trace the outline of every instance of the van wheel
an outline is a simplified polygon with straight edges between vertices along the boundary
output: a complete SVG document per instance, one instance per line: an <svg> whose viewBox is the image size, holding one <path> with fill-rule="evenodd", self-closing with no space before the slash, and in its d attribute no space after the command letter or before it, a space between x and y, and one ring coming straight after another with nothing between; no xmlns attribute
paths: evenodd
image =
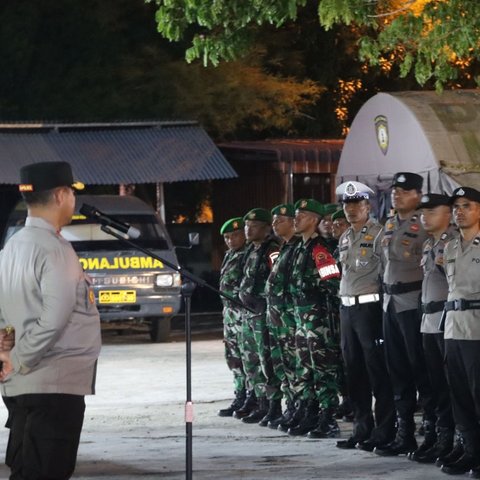
<svg viewBox="0 0 480 480"><path fill-rule="evenodd" d="M171 317L151 317L150 320L150 338L153 343L165 343L170 340L171 324Z"/></svg>

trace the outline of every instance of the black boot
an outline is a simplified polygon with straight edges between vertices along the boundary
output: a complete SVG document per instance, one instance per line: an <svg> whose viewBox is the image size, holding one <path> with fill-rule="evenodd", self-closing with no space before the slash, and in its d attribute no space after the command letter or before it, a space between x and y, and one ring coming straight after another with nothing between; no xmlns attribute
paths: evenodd
<svg viewBox="0 0 480 480"><path fill-rule="evenodd" d="M436 466L440 467L444 464L452 463L459 459L464 453L463 438L462 434L457 430L455 432L453 449L449 452L444 455L439 455L435 462Z"/></svg>
<svg viewBox="0 0 480 480"><path fill-rule="evenodd" d="M290 428L297 426L304 416L306 409L306 402L303 400L298 400L295 404L295 409L291 417L284 422L280 423L277 430L287 433Z"/></svg>
<svg viewBox="0 0 480 480"><path fill-rule="evenodd" d="M282 415L281 404L281 399L275 400L269 400L269 408L267 414L260 420L259 425L265 427L272 421L279 419Z"/></svg>
<svg viewBox="0 0 480 480"><path fill-rule="evenodd" d="M243 404L239 409L234 411L233 416L234 418L241 419L249 415L257 406L257 401L255 393L252 389L246 393L245 401Z"/></svg>
<svg viewBox="0 0 480 480"><path fill-rule="evenodd" d="M349 398L347 397L343 397L342 402L337 408L336 408L334 417L337 419L341 419L346 422L352 422L354 418L354 416L352 404Z"/></svg>
<svg viewBox="0 0 480 480"><path fill-rule="evenodd" d="M395 456L408 453L417 450L417 443L414 434L415 426L413 420L406 421L408 420L398 419L398 428L396 436L394 440L385 446L379 446L375 448L374 452L379 455L384 456Z"/></svg>
<svg viewBox="0 0 480 480"><path fill-rule="evenodd" d="M430 448L420 454L416 452L412 455L411 459L420 463L434 463L440 457L444 457L452 451L453 445L453 441L454 433L453 429L446 427L438 427L437 432L437 439L434 445Z"/></svg>
<svg viewBox="0 0 480 480"><path fill-rule="evenodd" d="M257 407L246 417L242 418L242 422L249 424L258 423L267 414L268 410L268 401L266 397L261 397L258 401Z"/></svg>
<svg viewBox="0 0 480 480"><path fill-rule="evenodd" d="M292 417L295 411L295 403L292 401L287 401L286 404L286 408L283 413L280 417L275 419L268 422L268 427L272 429L278 429L279 425L283 423L286 423L291 420Z"/></svg>
<svg viewBox="0 0 480 480"><path fill-rule="evenodd" d="M418 447L419 448L408 455L409 460L418 461L419 458L423 456L426 451L432 448L437 440L437 434L435 428L435 422L426 420L423 422L424 430L424 440L422 444Z"/></svg>
<svg viewBox="0 0 480 480"><path fill-rule="evenodd" d="M292 436L301 436L306 434L315 428L319 421L319 405L318 401L314 400L309 402L305 411L305 415L298 424L298 425L290 427L288 430L288 434Z"/></svg>
<svg viewBox="0 0 480 480"><path fill-rule="evenodd" d="M441 468L442 472L452 475L458 475L466 473L473 469L477 469L480 459L480 434L476 431L470 431L468 432L463 432L464 444L464 454L457 460L453 462L443 464Z"/></svg>
<svg viewBox="0 0 480 480"><path fill-rule="evenodd" d="M319 417L319 421L315 428L308 432L307 437L312 439L331 438L338 437L340 434L340 429L331 409L324 409ZM356 440L352 447L353 439L354 440L352 436L351 438L345 441L337 442L337 447L346 449L351 448L354 448L358 440Z"/></svg>
<svg viewBox="0 0 480 480"><path fill-rule="evenodd" d="M230 406L224 409L220 409L217 414L222 417L229 417L233 416L234 411L240 409L244 403L246 398L246 391L247 390L243 389L235 392L235 397Z"/></svg>

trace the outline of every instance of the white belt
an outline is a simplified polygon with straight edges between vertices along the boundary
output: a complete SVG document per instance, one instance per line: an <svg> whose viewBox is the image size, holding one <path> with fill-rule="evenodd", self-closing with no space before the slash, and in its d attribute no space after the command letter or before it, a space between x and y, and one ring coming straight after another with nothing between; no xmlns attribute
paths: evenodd
<svg viewBox="0 0 480 480"><path fill-rule="evenodd" d="M358 304L362 304L374 302L379 302L380 298L379 294L363 294L365 295L351 296L343 296L341 297L341 301L342 305L347 306L352 306Z"/></svg>

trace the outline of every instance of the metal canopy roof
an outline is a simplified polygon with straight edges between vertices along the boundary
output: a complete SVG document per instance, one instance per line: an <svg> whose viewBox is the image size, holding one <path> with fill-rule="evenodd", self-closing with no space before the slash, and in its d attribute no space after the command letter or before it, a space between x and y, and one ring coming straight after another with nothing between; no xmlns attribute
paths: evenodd
<svg viewBox="0 0 480 480"><path fill-rule="evenodd" d="M73 167L75 178L87 184L93 185L168 182L230 178L238 176L208 135L196 122L132 122L107 124L94 123L86 124L38 124L28 123L0 124L0 184L19 184L19 168L26 164L44 161L68 161Z"/></svg>

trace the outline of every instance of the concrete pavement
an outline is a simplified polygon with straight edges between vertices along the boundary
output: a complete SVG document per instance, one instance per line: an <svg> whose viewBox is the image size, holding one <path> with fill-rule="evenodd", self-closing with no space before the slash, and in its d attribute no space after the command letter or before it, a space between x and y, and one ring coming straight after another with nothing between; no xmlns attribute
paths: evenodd
<svg viewBox="0 0 480 480"><path fill-rule="evenodd" d="M185 478L185 425L183 416L185 396L185 345L181 338L169 344L151 344L145 335L106 338L99 364L96 396L87 398L87 409L75 476L77 480L181 479ZM227 405L231 395L231 376L223 360L223 347L220 340L197 337L193 344L193 399L195 404L193 478L200 480L230 480L359 479L421 480L447 477L434 466L419 465L404 458L384 458L362 451L345 451L335 448L336 439L316 441L303 438L291 438L281 433L254 425L247 425L231 418L221 418L216 415L217 410ZM7 429L0 432L0 451L6 451ZM348 436L352 424L344 423L342 427L343 436ZM3 464L0 468L0 478L8 478L8 470ZM0 411L0 421L4 423L6 415L4 407Z"/></svg>

